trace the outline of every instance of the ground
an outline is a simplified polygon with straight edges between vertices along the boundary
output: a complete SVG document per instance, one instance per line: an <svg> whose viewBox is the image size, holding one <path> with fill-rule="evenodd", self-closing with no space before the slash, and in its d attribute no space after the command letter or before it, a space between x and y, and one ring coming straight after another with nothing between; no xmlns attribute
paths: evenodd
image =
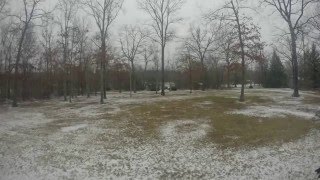
<svg viewBox="0 0 320 180"><path fill-rule="evenodd" d="M316 114L320 109L320 94L316 92L303 91L301 98L291 98L292 91L288 89L255 89L246 91L247 102L243 103L238 102L239 89L215 91L197 92L190 95L187 91L170 92L165 98L150 92L141 92L130 98L128 93L108 93L107 103L103 105L98 104L98 97L78 97L70 104L58 99L43 101L24 102L17 108L12 108L8 105L0 105L0 179L135 179L316 179L315 169L320 168L320 131L319 118Z"/></svg>

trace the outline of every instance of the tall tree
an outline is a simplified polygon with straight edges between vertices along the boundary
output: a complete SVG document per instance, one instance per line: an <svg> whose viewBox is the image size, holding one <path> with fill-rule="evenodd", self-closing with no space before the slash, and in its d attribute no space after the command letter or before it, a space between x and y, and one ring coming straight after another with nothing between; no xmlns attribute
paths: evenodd
<svg viewBox="0 0 320 180"><path fill-rule="evenodd" d="M189 86L190 94L194 93L193 92L193 71L195 63L194 57L193 57L190 49L188 45L185 45L185 46L182 51L181 57L179 59L179 69L180 69L185 72L187 72L189 82Z"/></svg>
<svg viewBox="0 0 320 180"><path fill-rule="evenodd" d="M260 59L262 49L264 44L261 41L261 35L259 31L259 27L252 23L252 18L242 13L247 8L243 6L243 0L231 0L226 2L223 7L213 12L209 13L209 19L220 19L236 29L236 31L238 42L234 45L233 49L234 53L238 54L241 58L241 87L240 100L241 102L245 101L245 93L244 95L246 80L246 59L253 60Z"/></svg>
<svg viewBox="0 0 320 180"><path fill-rule="evenodd" d="M49 97L52 92L52 83L50 80L50 73L51 69L53 60L53 48L54 34L53 29L53 18L50 16L46 16L48 17L43 18L41 36L42 37L41 42L43 49L44 53L43 53L45 64L45 69L46 75L45 82L45 86L43 89L43 96L47 97L45 98L49 98Z"/></svg>
<svg viewBox="0 0 320 180"><path fill-rule="evenodd" d="M153 55L152 61L154 65L154 69L156 73L156 80L155 84L156 94L158 94L159 84L159 68L160 64L159 59L159 53L158 49L155 49L155 51Z"/></svg>
<svg viewBox="0 0 320 180"><path fill-rule="evenodd" d="M315 43L319 46L320 46L320 14L319 16L320 8L320 4L319 2L315 8L314 13L314 17L311 22L311 27L314 32L315 30L315 33L312 33L311 37L315 39Z"/></svg>
<svg viewBox="0 0 320 180"><path fill-rule="evenodd" d="M293 93L293 97L299 97L299 71L298 62L297 43L298 35L301 28L305 25L310 22L310 20L314 18L312 17L307 17L306 12L309 8L315 5L315 3L319 2L319 0L262 0L263 3L274 8L279 13L283 20L287 23L289 32L290 33L291 47L291 56L293 76L293 87L294 91Z"/></svg>
<svg viewBox="0 0 320 180"><path fill-rule="evenodd" d="M202 69L202 90L204 91L206 87L206 73L205 62L204 62L208 52L210 51L214 51L212 48L212 46L217 39L216 40L217 30L213 30L213 26L206 27L205 25L202 25L202 27L198 26L199 27L190 27L190 37L187 39L186 44L191 51L198 60L200 61Z"/></svg>
<svg viewBox="0 0 320 180"><path fill-rule="evenodd" d="M311 50L306 50L304 57L305 60L303 61L307 64L303 67L305 67L305 75L304 79L309 82L309 88L320 88L320 54L315 44L313 44Z"/></svg>
<svg viewBox="0 0 320 180"><path fill-rule="evenodd" d="M237 44L237 31L235 27L230 24L227 23L222 25L222 28L219 34L219 41L217 42L220 47L220 51L224 56L226 73L226 77L225 78L227 82L227 87L230 88L231 88L230 82L231 70L233 64L236 60L238 55L235 53L234 52L235 44Z"/></svg>
<svg viewBox="0 0 320 180"><path fill-rule="evenodd" d="M2 17L3 14L6 10L6 6L8 2L8 0L0 0L0 21L5 17Z"/></svg>
<svg viewBox="0 0 320 180"><path fill-rule="evenodd" d="M234 1L232 0L231 1L231 6L230 6L234 13L234 17L236 22L238 32L239 42L241 50L241 56L242 74L242 79L241 83L242 83L240 99L241 102L245 101L244 93L245 81L245 54L244 50L243 35L241 29L240 14L239 15L240 11L239 13L240 8L239 4L235 5Z"/></svg>
<svg viewBox="0 0 320 180"><path fill-rule="evenodd" d="M35 70L34 62L35 60L38 56L38 50L39 48L35 32L35 26L34 24L30 24L25 36L25 40L23 44L23 50L21 56L21 60L20 69L22 74L21 75L21 94L22 100L26 100L31 97L32 92L32 88L28 86L32 72Z"/></svg>
<svg viewBox="0 0 320 180"><path fill-rule="evenodd" d="M110 27L117 17L122 7L123 3L124 0L85 0L84 4L88 9L87 13L93 17L97 26L99 30L100 40L100 63L99 61L100 67L100 82L101 80L100 89L101 93L100 102L102 105L104 102L104 88L105 90L104 84L105 66L107 59L106 54L107 56L107 45L106 41L108 40L108 36L110 32Z"/></svg>
<svg viewBox="0 0 320 180"><path fill-rule="evenodd" d="M153 61L152 60L151 58L155 52L155 48L154 45L145 45L142 52L144 64L143 81L144 88L146 88L146 75L149 63Z"/></svg>
<svg viewBox="0 0 320 180"><path fill-rule="evenodd" d="M15 52L15 43L16 37L18 34L17 30L13 28L13 23L9 21L8 23L4 24L2 24L0 31L0 37L1 41L0 50L0 56L1 60L4 60L4 68L6 81L2 91L5 98L10 99L11 97L11 76L13 69L13 60Z"/></svg>
<svg viewBox="0 0 320 180"><path fill-rule="evenodd" d="M70 68L67 67L70 53L70 39L72 27L72 23L79 8L79 1L77 0L59 0L58 5L58 9L60 12L60 16L58 19L58 23L60 27L61 43L63 51L63 60L62 64L64 73L63 80L63 87L64 101L67 101L67 89L68 70L68 68L70 72Z"/></svg>
<svg viewBox="0 0 320 180"><path fill-rule="evenodd" d="M16 17L19 21L20 25L19 23L20 34L19 36L17 53L15 63L14 87L13 90L13 101L12 105L13 107L17 107L18 105L17 101L18 91L18 83L19 67L19 63L20 63L23 51L23 46L27 32L29 29L31 25L33 20L40 18L43 12L43 11L38 8L40 3L43 1L41 0L22 0L23 8L23 13L20 15L13 15L13 17Z"/></svg>
<svg viewBox="0 0 320 180"><path fill-rule="evenodd" d="M88 99L90 96L89 76L89 75L91 63L91 53L92 55L91 48L89 43L89 39L88 35L89 31L89 27L85 19L81 19L83 20L78 21L77 26L76 24L78 31L77 36L78 46L77 51L79 55L78 54L79 64L79 68L80 72L84 75L84 79L85 89L83 86L83 80L81 79L79 83L80 89L80 94L84 95L83 94L83 93L84 88Z"/></svg>
<svg viewBox="0 0 320 180"><path fill-rule="evenodd" d="M177 13L181 8L185 0L139 0L139 7L147 13L151 18L152 22L151 26L156 35L155 41L159 43L161 47L161 95L165 96L165 48L168 42L173 39L174 35L174 31L170 28L173 24L182 20L177 17Z"/></svg>
<svg viewBox="0 0 320 180"><path fill-rule="evenodd" d="M121 49L123 56L127 59L131 66L130 77L130 97L132 97L132 88L136 93L136 84L135 67L134 65L137 54L141 53L143 42L146 36L146 35L140 28L131 26L124 26L123 32L120 35L120 39Z"/></svg>
<svg viewBox="0 0 320 180"><path fill-rule="evenodd" d="M282 88L287 86L287 75L286 75L284 67L278 55L274 49L274 51L271 59L271 63L270 66L268 70L267 77L267 82L266 87L271 88Z"/></svg>

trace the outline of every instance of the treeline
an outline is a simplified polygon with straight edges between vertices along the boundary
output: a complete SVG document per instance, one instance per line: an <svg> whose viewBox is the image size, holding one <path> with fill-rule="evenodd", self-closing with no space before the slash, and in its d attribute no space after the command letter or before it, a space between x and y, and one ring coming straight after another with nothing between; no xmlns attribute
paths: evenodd
<svg viewBox="0 0 320 180"><path fill-rule="evenodd" d="M116 34L112 34L110 30L114 25L123 5L124 0L58 0L53 9L45 9L47 0L17 0L18 8L10 8L14 5L13 1L0 0L0 101L12 100L12 106L17 106L19 101L35 98L43 99L54 97L63 97L65 101L70 101L77 96L83 96L100 95L100 103L104 103L107 91L130 91L130 95L141 90L152 90L165 96L165 89L188 89L192 91L198 89L205 90L210 88L219 89L241 86L240 101L245 101L245 86L259 85L269 88L293 87L294 91L293 96L299 97L299 88L319 88L319 47L317 47L320 17L316 8L319 2L281 2L277 4L268 0L260 0L264 3L287 16L281 16L288 25L288 33L278 38L286 42L271 48L275 49L273 53L266 51L267 44L261 40L261 29L251 16L245 15L244 2L227 1L219 10L211 10L203 15L197 23L191 24L185 37L179 39L179 45L172 57L168 57L166 49L168 44L176 38L174 25L182 20L178 13L184 5L184 0L138 0L138 6L149 18L146 26L140 24L132 25L124 25ZM285 12L283 3L295 11ZM306 10L314 13L304 14Z"/></svg>
<svg viewBox="0 0 320 180"><path fill-rule="evenodd" d="M34 64L26 62L19 67L18 86L19 91L17 96L22 100L26 100L34 98L40 99L44 99L56 96L63 96L63 80L64 72L60 69L58 65L50 64L47 71L47 65L43 66L44 59L40 59L38 66ZM283 88L292 87L290 66L281 59L275 50L270 57L265 59L262 64L254 63L253 69L247 69L246 81L249 87L250 84L260 85L267 88ZM85 96L96 95L100 93L100 70L92 68L95 66L85 67L82 62L72 66L67 72L71 75L67 81L67 96ZM221 58L214 64L207 63L205 67L205 80L206 88L215 89L228 88L228 82L230 83L230 87L234 87L240 84L241 71L239 62L234 62L228 67ZM167 68L165 78L167 82L172 82L176 88L180 89L201 90L203 85L201 76L202 72L201 64L195 60L191 66L191 69L185 69L180 66L180 63L177 59L177 63ZM319 51L315 44L313 46L305 50L304 54L299 61L301 69L299 78L301 87L307 89L320 88L320 58ZM117 91L121 92L130 90L130 66L126 62L110 61L109 67L106 71L105 78L105 91ZM148 64L147 69L141 65L137 65L136 71L134 75L136 78L134 91L149 90L156 90L156 82L160 88L159 81L160 75L154 64ZM12 92L14 75L11 70L13 65L9 61L0 65L5 68L0 73L0 83L1 89L0 93L1 101L12 98ZM228 79L227 74L228 68L230 74ZM215 61L207 58L207 62Z"/></svg>

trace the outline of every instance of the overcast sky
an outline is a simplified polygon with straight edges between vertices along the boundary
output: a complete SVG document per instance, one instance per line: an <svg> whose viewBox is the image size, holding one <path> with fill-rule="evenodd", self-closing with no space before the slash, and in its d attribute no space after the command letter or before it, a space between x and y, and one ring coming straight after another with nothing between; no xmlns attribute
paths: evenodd
<svg viewBox="0 0 320 180"><path fill-rule="evenodd" d="M219 8L227 1L223 0L186 0L186 2L180 11L180 16L184 18L184 21L178 25L178 34L181 35L181 29L188 29L190 23L199 21L204 13L210 10ZM273 34L275 34L277 30L276 26L281 25L282 21L277 15L278 14L273 15L271 10L267 8L259 8L258 11L260 12L259 14L255 12L247 10L247 13L254 17L255 21L262 27L262 34L265 41L271 41ZM145 13L138 8L137 4L137 0L125 0L123 10L117 21L117 25L126 24L134 24L138 23L143 24L145 20L149 18ZM252 3L248 3L248 5L255 7Z"/></svg>
<svg viewBox="0 0 320 180"><path fill-rule="evenodd" d="M194 22L201 20L203 14L213 9L217 9L223 6L226 1L224 0L186 0L186 2L180 11L180 16L185 19L183 22L176 26L176 29L178 37L183 37L188 29L190 24ZM259 13L252 11L247 10L248 15L252 16L257 24L262 28L261 32L263 40L269 44L273 43L275 40L275 35L279 34L280 32L278 28L279 27L285 28L283 21L279 17L276 12L273 16L272 13L273 11L268 8L263 7L259 9L256 4L257 0L251 1L250 0L247 5L256 8ZM142 24L146 22L149 18L143 11L139 9L137 4L137 0L125 0L123 10L118 19L115 25L114 32L118 28L123 24ZM175 47L179 45L175 42L171 42L168 49L170 54L173 54Z"/></svg>
<svg viewBox="0 0 320 180"><path fill-rule="evenodd" d="M192 22L198 22L201 20L203 13L207 12L210 10L219 8L227 1L223 0L185 0L185 3L179 13L182 18L184 19L181 23L176 25L175 28L178 37L184 37L189 27ZM275 35L279 34L279 30L275 27L285 27L283 21L279 17L276 12L273 16L271 10L267 8L259 8L258 13L248 10L248 14L253 17L257 24L262 28L261 32L263 40L269 44L273 43L275 39ZM148 15L138 8L137 1L139 0L124 0L123 8L117 19L114 23L112 27L112 35L114 41L117 39L118 31L123 25L129 24L136 25L136 24L141 25L146 23L149 18ZM169 45L168 50L170 54L173 54L178 44L177 42L171 42ZM48 7L49 6L53 6L57 0L46 0L44 5ZM11 2L13 6L17 7L17 3L21 4L23 0L12 0ZM247 6L253 7L257 0L248 0ZM94 21L90 20L90 27L92 27L92 31L96 31ZM80 16L84 16L82 12Z"/></svg>

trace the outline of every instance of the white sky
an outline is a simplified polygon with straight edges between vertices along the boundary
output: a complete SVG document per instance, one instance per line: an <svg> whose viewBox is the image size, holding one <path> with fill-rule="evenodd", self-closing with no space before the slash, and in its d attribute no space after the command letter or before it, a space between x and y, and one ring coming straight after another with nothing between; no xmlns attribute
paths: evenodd
<svg viewBox="0 0 320 180"><path fill-rule="evenodd" d="M182 8L179 13L184 20L184 21L176 25L175 28L178 37L184 37L184 36L192 22L198 22L202 19L202 14L210 10L219 8L227 1L223 0L185 0L186 2ZM124 0L123 8L117 19L114 23L111 30L112 32L113 41L117 41L118 37L117 37L119 29L124 25L129 24L136 25L136 24L140 26L146 23L149 19L148 15L138 8L137 0ZM279 31L277 27L281 26L285 28L283 21L278 15L277 12L273 15L271 10L267 8L260 8L256 10L260 13L252 12L245 12L253 17L258 25L262 28L261 32L263 40L269 44L275 41L275 35L279 34ZM169 44L167 50L169 54L174 54L175 48L180 45L174 41ZM47 7L54 5L57 0L45 0L43 4ZM11 6L16 7L23 2L21 0L11 0ZM254 7L258 0L248 0L247 6ZM89 23L92 31L96 30L96 26L94 22L89 19ZM82 12L79 16L85 16Z"/></svg>
<svg viewBox="0 0 320 180"><path fill-rule="evenodd" d="M178 37L183 37L189 28L189 25L194 22L199 22L201 19L203 14L213 9L218 9L227 1L223 0L186 0L186 2L178 14L185 20L177 25L175 29ZM246 13L253 17L256 23L262 28L261 31L262 37L265 42L269 44L273 43L276 39L276 35L280 33L278 27L282 27L286 28L282 20L276 12L273 16L272 12L269 8L258 8L255 2L258 0L252 0L247 4L250 6L258 9L259 14L253 11L249 10ZM125 0L122 12L117 20L113 29L113 32L115 32L124 24L143 24L150 18L143 11L139 9L137 4L137 0ZM175 42L171 42L168 49L170 54L173 54L176 46L179 44Z"/></svg>

